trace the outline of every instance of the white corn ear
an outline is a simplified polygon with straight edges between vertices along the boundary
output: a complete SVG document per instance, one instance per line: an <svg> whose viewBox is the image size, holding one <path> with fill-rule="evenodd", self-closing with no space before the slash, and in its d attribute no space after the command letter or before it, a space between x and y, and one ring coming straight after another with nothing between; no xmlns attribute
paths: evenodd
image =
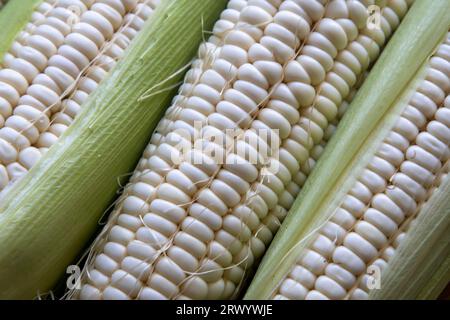
<svg viewBox="0 0 450 320"><path fill-rule="evenodd" d="M419 213L421 208L441 181L446 178L450 153L450 58L441 53L448 51L450 40L450 32L430 61L424 80L420 82L403 111L367 166L360 174L349 193L342 198L342 202L324 226L318 230L308 249L300 254L296 265L277 288L275 298L306 299L328 298L333 299L366 299L375 282L381 280L370 274L377 270L380 274L388 265L398 247L405 239L409 226Z"/></svg>
<svg viewBox="0 0 450 320"><path fill-rule="evenodd" d="M129 184L125 189L107 226L92 248L94 255L89 260L78 299L224 299L236 297L249 270L263 254L320 154L321 148L338 119L339 107L350 94L357 81L377 58L383 46L408 9L408 1L397 1L385 7L390 19L382 17L384 29L369 29L366 25L368 3L355 1L252 1L232 0L216 24L212 37L199 49L199 59L195 60L171 106L157 128ZM232 145L237 145L237 151L220 143L207 141L204 137L212 134L224 140L231 129L235 134ZM213 152L207 153L195 148L200 143ZM259 149L249 144L251 138L258 142Z"/></svg>
<svg viewBox="0 0 450 320"><path fill-rule="evenodd" d="M151 18L132 42L121 61L86 101L79 117L62 136L56 145L52 146L39 162L7 191L0 202L0 297L28 299L35 297L36 293L50 290L92 235L103 212L116 195L117 178L132 170L145 145L145 141L161 116L173 93L169 90L163 90L155 97L146 100L142 98L147 88L164 84L170 88L183 79L180 70L191 60L202 38L202 29L209 29L225 6L226 0L169 0L162 1ZM0 26L7 26L7 13L20 6L23 1L29 3L35 0L12 0L0 13ZM60 239L57 246L48 245L55 239ZM23 18L29 13L17 10ZM168 51L174 56L167 60ZM18 251L21 258L16 260ZM3 52L4 42L0 46Z"/></svg>

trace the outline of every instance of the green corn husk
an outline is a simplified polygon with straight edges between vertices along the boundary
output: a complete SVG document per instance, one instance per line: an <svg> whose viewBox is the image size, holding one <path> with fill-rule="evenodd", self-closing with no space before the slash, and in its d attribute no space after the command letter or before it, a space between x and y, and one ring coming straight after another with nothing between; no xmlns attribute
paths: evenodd
<svg viewBox="0 0 450 320"><path fill-rule="evenodd" d="M203 30L208 30L225 7L227 0L167 0L162 2L112 73L98 88L85 104L82 112L60 140L26 176L9 190L0 202L0 299L28 299L51 289L80 252L96 229L99 219L117 195L118 178L132 171L149 140L151 133L171 100L175 90L160 90L166 88L171 88L181 80L181 71L194 56L203 36ZM160 93L143 101L139 99L148 89L157 86Z"/></svg>
<svg viewBox="0 0 450 320"><path fill-rule="evenodd" d="M326 149L309 178L268 250L246 294L244 299L266 299L272 296L274 290L296 261L300 251L308 245L308 236L327 219L332 211L339 203L339 197L346 193L356 179L356 175L374 153L376 147L402 110L414 85L423 74L424 65L442 39L450 27L450 17L447 13L450 9L450 2L445 0L430 1L418 0L413 5L387 46L351 105Z"/></svg>
<svg viewBox="0 0 450 320"><path fill-rule="evenodd" d="M9 0L2 8L0 12L0 63L2 62L4 54L9 50L14 40L18 34L26 25L30 20L32 14L36 8L43 0Z"/></svg>

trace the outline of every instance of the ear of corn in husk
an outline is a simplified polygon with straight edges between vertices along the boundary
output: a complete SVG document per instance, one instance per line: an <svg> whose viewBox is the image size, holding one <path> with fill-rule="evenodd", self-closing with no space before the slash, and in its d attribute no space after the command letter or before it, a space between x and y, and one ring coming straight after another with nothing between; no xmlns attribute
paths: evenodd
<svg viewBox="0 0 450 320"><path fill-rule="evenodd" d="M131 170L143 148L148 137L165 106L169 103L173 92L169 89L179 81L180 70L188 64L202 38L202 28L209 28L226 1L208 0L197 1L185 0L168 0L161 4L128 49L124 57L114 69L110 75L86 101L78 117L61 138L24 177L7 190L0 203L0 298L31 298L50 289L63 274L67 265L76 257L96 228L98 220L114 198L117 187L117 179ZM141 99L145 92L152 87L164 88L158 95L146 100Z"/></svg>
<svg viewBox="0 0 450 320"><path fill-rule="evenodd" d="M444 263L448 254L448 232L449 220L448 201L444 195L448 189L449 125L450 89L448 43L449 18L443 14L450 9L447 1L430 2L418 1L414 5L363 86L342 122L338 131L293 207L284 225L265 257L246 295L247 299L320 299L415 298L424 297L433 298L448 278ZM438 281L445 281L436 286L424 287L436 269Z"/></svg>
<svg viewBox="0 0 450 320"><path fill-rule="evenodd" d="M358 80L372 64L408 9L409 1L396 1L385 4L381 29L369 29L367 25L369 1L249 1L233 0L217 22L212 37L200 48L199 58L188 73L178 95L160 123L105 228L92 247L83 278L81 290L70 292L78 299L230 299L238 296L249 272L263 254L339 121L339 112L345 112L345 99L350 98ZM266 148L258 149L249 142L252 138ZM208 140L207 136L215 136L217 140ZM199 146L209 148L205 153Z"/></svg>

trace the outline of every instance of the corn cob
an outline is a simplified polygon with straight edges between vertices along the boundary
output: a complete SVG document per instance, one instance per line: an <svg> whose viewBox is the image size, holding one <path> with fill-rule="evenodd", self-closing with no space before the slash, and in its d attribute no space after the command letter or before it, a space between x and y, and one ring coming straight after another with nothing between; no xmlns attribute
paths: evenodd
<svg viewBox="0 0 450 320"><path fill-rule="evenodd" d="M416 232L415 218L425 214L442 224L444 248L449 236L445 232L449 224L448 206L426 202L436 193L442 196L441 184L448 191L448 167L450 135L449 125L450 87L450 58L448 54L450 34L446 34L444 41L421 69L414 76L400 98L392 94L394 104L383 119L383 111L390 107L389 97L379 112L380 122L374 117L374 123L379 125L370 134L358 139L366 146L349 147L350 140L336 142L331 151L337 157L337 144L342 143L349 158L344 157L342 166L348 166L344 174L328 181L333 192L321 198L307 198L307 191L300 197L294 212L303 212L291 218L301 224L293 224L286 232L291 234L291 240L281 237L274 242L275 250L283 246L283 252L268 255L266 263L272 259L284 264L278 271L279 262L275 262L269 268L274 271L268 272L268 264L263 263L246 297L251 298L296 299L366 299L372 296L378 298L396 298L406 295L398 288L400 280L412 282L390 266L391 259L395 259L397 250L413 236L409 231ZM419 2L404 29L415 23L414 16L429 14L431 20L432 10L448 10L448 3L440 2L426 14L425 2ZM435 30L435 39L450 26L448 18L439 17L438 26L431 22L424 29ZM411 276L410 268L414 261L409 265L397 258L395 266ZM317 180L313 176L309 192L317 194ZM423 251L418 253L411 250L408 254L422 260ZM356 128L348 128L337 139L354 132ZM331 157L321 164L332 168ZM436 242L441 231L433 237L423 236ZM438 224L427 223L428 227L438 229ZM437 44L431 40L426 47L432 48ZM445 211L433 213L428 207ZM366 95L363 103L373 103ZM380 279L381 291L377 293L377 283ZM272 279L266 286L262 281L268 278ZM371 107L379 106L381 101L375 101ZM398 278L388 275L393 271ZM371 117L374 113L363 116ZM391 66L385 65L387 71ZM402 78L401 83L408 79ZM367 127L367 132L373 130Z"/></svg>
<svg viewBox="0 0 450 320"><path fill-rule="evenodd" d="M0 71L0 148L0 191L24 175L57 140L72 122L80 110L82 105L116 63L156 6L157 0L122 1L116 0L86 0L82 1L68 0L48 0L41 3L33 14L31 21L19 35L3 59L3 67Z"/></svg>
<svg viewBox="0 0 450 320"><path fill-rule="evenodd" d="M66 266L75 258L95 230L98 220L111 201L115 198L117 178L132 170L146 144L146 140L173 95L172 90L163 90L155 97L146 100L141 98L149 87L167 85L169 89L182 79L180 70L192 59L202 38L202 28L209 29L225 5L225 0L167 0L161 3L127 50L124 57L107 78L102 82L85 103L79 116L59 140L32 169L4 193L0 205L0 298L31 298L52 288L65 271ZM10 2L0 15L0 25L6 24L2 13L20 0ZM171 60L166 58L169 51L173 55ZM58 239L58 245L54 246L54 239Z"/></svg>
<svg viewBox="0 0 450 320"><path fill-rule="evenodd" d="M435 183L436 175L447 162L449 157L448 143L450 143L449 126L450 117L446 108L450 107L450 96L443 102L450 89L450 76L450 59L436 62L427 72L427 78L422 83L394 127L378 150L375 156L354 185L349 194L345 196L342 204L331 217L329 222L318 232L319 234L305 253L287 279L282 282L278 290L279 297L300 298L330 298L335 299L352 298L367 298L371 279L363 271L377 265L382 272L405 237L405 232L418 208L427 199L427 190ZM445 43L441 48L446 49Z"/></svg>
<svg viewBox="0 0 450 320"><path fill-rule="evenodd" d="M206 299L222 299L236 297L247 271L262 255L299 191L320 153L327 128L338 120L338 107L349 94L359 78L376 59L387 39L397 27L408 8L410 1L390 1L384 9L381 29L367 28L367 8L373 1L239 1L231 1L209 41L200 48L199 55L174 101L156 130L131 180L118 203L108 225L95 243L78 298L85 299ZM202 137L213 133L226 142L226 129L241 131L233 139L233 144L258 161L254 163L224 146L206 141ZM252 138L273 154L265 155L247 143ZM195 145L199 141L210 147L211 154L196 152ZM258 134L258 130L269 132L269 138ZM188 150L184 155L178 148L181 144ZM203 125L199 130L196 126L196 121Z"/></svg>

